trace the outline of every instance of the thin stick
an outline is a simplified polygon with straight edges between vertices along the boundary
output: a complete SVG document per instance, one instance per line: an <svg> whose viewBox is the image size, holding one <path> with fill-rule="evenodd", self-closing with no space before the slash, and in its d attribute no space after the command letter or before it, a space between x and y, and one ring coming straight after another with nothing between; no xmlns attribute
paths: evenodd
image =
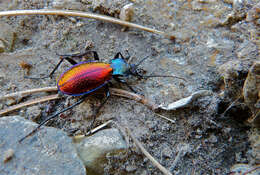
<svg viewBox="0 0 260 175"><path fill-rule="evenodd" d="M144 96L130 92L125 90L114 88L110 88L110 91L112 95L114 95L127 98L134 100L140 103L141 103L146 106L150 109L154 111L154 110L158 109L158 106L157 105L152 103L147 99Z"/></svg>
<svg viewBox="0 0 260 175"><path fill-rule="evenodd" d="M153 157L149 154L149 153L135 137L134 137L129 128L125 127L128 134L132 139L133 141L136 145L142 152L152 163L155 166L162 171L163 174L168 175L173 175L164 167Z"/></svg>
<svg viewBox="0 0 260 175"><path fill-rule="evenodd" d="M113 122L113 120L110 120L106 122L93 129L90 130L92 131L88 132L92 134L98 131L99 130L100 130ZM87 133L86 135L77 135L73 137L73 139L78 140L78 139L82 139L82 138L86 137Z"/></svg>
<svg viewBox="0 0 260 175"><path fill-rule="evenodd" d="M68 10L50 10L52 9L47 10L43 9L45 10L22 10L4 11L0 12L0 17L7 16L29 15L51 15L70 16L79 17L90 18L103 21L117 24L122 25L127 27L131 27L135 28L149 32L161 35L172 40L176 39L175 38L175 36L167 34L164 32L150 28L140 25L128 22L122 20L107 16L96 14L85 12L74 11Z"/></svg>
<svg viewBox="0 0 260 175"><path fill-rule="evenodd" d="M156 113L155 112L156 115L168 121L169 121L174 124L177 122L173 120L160 114Z"/></svg>
<svg viewBox="0 0 260 175"><path fill-rule="evenodd" d="M12 97L16 97L20 96L20 97L36 93L45 92L50 92L57 91L57 87L44 87L46 88L41 88L33 89L22 91L17 92L5 95L6 96L0 96L0 100L2 100Z"/></svg>
<svg viewBox="0 0 260 175"><path fill-rule="evenodd" d="M38 98L31 100L30 100L26 102L15 105L12 106L7 108L7 109L0 110L0 116L10 112L21 108L24 107L39 103L45 102L46 101L53 100L61 98L58 94L54 94L54 95L45 96L45 97Z"/></svg>
<svg viewBox="0 0 260 175"><path fill-rule="evenodd" d="M143 104L144 105L148 107L149 109L154 110L158 108L157 105L150 103L149 100L142 96L137 94L120 89L114 88L110 88L110 91L112 95L114 95L131 99ZM16 110L20 108L35 104L44 102L46 101L58 99L58 94L56 94L54 95L47 96L45 97L39 98L15 105L10 107L6 109L0 110L0 116L12 111ZM0 99L3 99L12 97L16 97L21 95L26 96L24 95L29 95L34 93L43 92L48 92L57 91L57 87L44 87L46 88L41 88L33 89L25 91L20 91L15 93L4 95L6 96L0 96Z"/></svg>

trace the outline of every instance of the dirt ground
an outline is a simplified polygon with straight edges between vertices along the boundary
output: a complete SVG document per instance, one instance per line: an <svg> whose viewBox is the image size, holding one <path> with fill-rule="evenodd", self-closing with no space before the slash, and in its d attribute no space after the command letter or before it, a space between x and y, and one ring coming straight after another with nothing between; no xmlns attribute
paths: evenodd
<svg viewBox="0 0 260 175"><path fill-rule="evenodd" d="M131 76L127 81L136 89L156 104L168 104L189 95L198 90L212 90L213 95L198 99L192 106L169 112L159 111L161 115L171 118L175 123L160 118L152 111L140 104L126 98L112 97L102 109L95 126L101 124L110 119L127 126L131 129L135 136L160 163L174 174L228 174L232 166L239 163L250 164L260 164L249 137L256 131L244 121L252 115L247 107L241 105L223 114L230 104L238 98L238 92L227 87L219 70L220 66L228 62L240 61L241 68L235 70L240 73L231 86L238 90L242 88L249 68L255 60L259 59L259 43L256 42L257 28L259 29L259 20L247 21L248 12L257 4L257 0L236 2L230 1L182 1L150 0L142 1L138 0L94 1L81 1L36 0L32 1L0 1L0 10L31 9L65 9L91 12L118 17L122 7L130 2L134 3L134 14L132 22L170 33L176 36L175 42L161 36L132 28L122 31L122 26L86 18L57 16L47 16L39 15L6 17L0 18L0 39L6 43L4 52L0 53L0 87L1 95L23 90L56 85L56 77L69 67L68 63L63 64L52 79L48 78L39 80L24 79L24 75L39 77L46 75L55 67L59 60L58 54L67 54L83 52L88 49L97 51L101 60L107 63L118 51L126 55L126 49L131 54L133 63L147 56L150 56L141 66L148 74L175 75L184 78L188 81L174 78L156 78L141 80ZM131 144L131 149L125 154L107 156L109 162L103 166L106 174L162 174L135 146ZM74 128L85 130L90 126L92 109L100 104L100 97L96 96L88 99L79 106L66 112L49 125L66 130ZM52 113L74 103L78 98L66 97L62 99L21 109L7 115L18 114L28 119L39 122ZM37 96L15 99L9 99L0 105L0 109L37 97ZM176 164L177 154L183 147L187 148ZM114 87L129 90L124 86L113 83ZM29 64L32 68L23 68L22 64ZM234 12L233 17L227 17Z"/></svg>

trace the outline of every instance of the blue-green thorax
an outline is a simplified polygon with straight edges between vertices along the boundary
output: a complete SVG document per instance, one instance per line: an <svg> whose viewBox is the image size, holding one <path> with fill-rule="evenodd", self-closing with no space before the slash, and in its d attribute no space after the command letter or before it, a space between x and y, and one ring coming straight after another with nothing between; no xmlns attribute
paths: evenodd
<svg viewBox="0 0 260 175"><path fill-rule="evenodd" d="M128 64L121 58L116 58L112 60L111 61L110 63L113 70L113 74L112 75L126 76L129 75L129 71L130 67L129 64Z"/></svg>

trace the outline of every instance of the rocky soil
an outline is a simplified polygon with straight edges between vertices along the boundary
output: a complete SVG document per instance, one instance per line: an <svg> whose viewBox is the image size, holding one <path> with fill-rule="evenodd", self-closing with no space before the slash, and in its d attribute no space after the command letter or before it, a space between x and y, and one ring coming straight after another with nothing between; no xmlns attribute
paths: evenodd
<svg viewBox="0 0 260 175"><path fill-rule="evenodd" d="M139 92L145 96L152 103L166 105L189 96L200 90L206 90L209 94L195 99L188 105L172 110L153 111L141 104L127 98L112 96L101 110L95 123L95 127L109 120L114 121L111 125L91 136L78 140L66 133L79 128L75 135L83 134L90 127L92 110L102 102L102 95L94 95L79 105L47 123L48 127L44 127L36 134L19 143L17 141L31 130L48 116L76 102L80 98L65 96L61 99L26 107L0 116L0 153L1 157L0 174L86 174L162 174L136 146L124 130L126 126L156 160L173 174L224 174L244 172L260 174L260 135L259 131L260 121L260 66L259 48L260 4L258 0L196 0L192 1L122 0L111 1L99 0L64 0L35 0L31 1L0 1L0 11L23 9L58 9L97 13L119 18L120 12L125 5L133 2L133 13L132 22L163 31L176 36L174 41L159 35L132 28L126 29L119 25L87 18L58 16L31 15L6 17L0 17L0 97L10 93L36 88L56 85L56 77L70 67L69 63L62 64L52 79L50 78L37 80L27 79L23 76L40 77L48 75L59 61L59 54L70 54L93 50L97 51L101 60L108 63L118 51L126 55L128 50L134 64L146 56L150 56L141 66L145 74L174 75L185 78L185 80L169 77L152 78L143 80L131 76L126 80ZM40 93L36 95L6 99L0 101L0 110L35 98L45 96L51 93ZM128 88L112 81L113 87L129 90ZM170 117L171 121L163 119L159 115ZM81 157L91 153L91 157Z"/></svg>

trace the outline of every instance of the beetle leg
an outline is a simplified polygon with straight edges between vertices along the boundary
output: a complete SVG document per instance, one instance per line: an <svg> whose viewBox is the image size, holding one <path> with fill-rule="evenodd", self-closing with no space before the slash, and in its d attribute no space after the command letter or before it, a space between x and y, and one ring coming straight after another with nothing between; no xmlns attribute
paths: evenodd
<svg viewBox="0 0 260 175"><path fill-rule="evenodd" d="M127 61L130 57L130 55L128 51L127 52L128 56L126 57L123 56L121 52L119 52L114 56L114 60L115 59L119 58L119 55L124 61L128 62Z"/></svg>
<svg viewBox="0 0 260 175"><path fill-rule="evenodd" d="M92 51L94 55L94 59L98 61L100 60L98 55L96 51Z"/></svg>
<svg viewBox="0 0 260 175"><path fill-rule="evenodd" d="M123 59L124 58L121 53L122 52L118 52L114 57L113 59L115 59L119 58L120 55Z"/></svg>
<svg viewBox="0 0 260 175"><path fill-rule="evenodd" d="M59 62L54 68L48 76L42 77L32 77L24 76L24 78L33 79L41 79L50 78L48 77L52 78L53 75L58 68L64 60L64 59L71 63L73 65L77 64L78 63L71 58L67 56L66 57L64 56L60 56L60 60Z"/></svg>
<svg viewBox="0 0 260 175"><path fill-rule="evenodd" d="M43 121L33 130L28 134L19 140L19 142L20 144L23 140L37 132L40 128L42 126L50 120L57 117L60 114L78 105L82 103L88 95L84 95L79 101L68 107L60 111L59 111L52 115L47 118Z"/></svg>
<svg viewBox="0 0 260 175"><path fill-rule="evenodd" d="M110 96L109 86L106 84L105 86L105 90L106 96L104 100L101 104L102 105L98 106L99 107L95 109L93 113L93 119L90 126L89 131L88 135L89 134L91 134L91 130L93 127L97 116L100 110L105 104L109 98Z"/></svg>
<svg viewBox="0 0 260 175"><path fill-rule="evenodd" d="M118 77L114 76L113 78L118 82L126 85L132 92L137 93L139 93L133 89L125 80L121 79Z"/></svg>
<svg viewBox="0 0 260 175"><path fill-rule="evenodd" d="M128 56L124 58L127 60L129 60L131 56L130 55L127 49L126 51L127 55Z"/></svg>
<svg viewBox="0 0 260 175"><path fill-rule="evenodd" d="M24 76L24 78L31 79L41 79L50 78L48 77L52 78L53 75L58 68L64 60L65 58L66 60L65 56L63 59L62 56L59 62L52 71L49 75L42 77L34 77Z"/></svg>
<svg viewBox="0 0 260 175"><path fill-rule="evenodd" d="M41 79L50 78L48 77L52 78L53 75L58 68L64 60L64 59L68 61L69 63L73 65L77 64L77 62L72 58L81 58L88 54L89 53L93 53L94 55L94 59L98 61L99 59L99 57L96 51L88 51L83 53L77 54L73 54L61 55L56 53L59 57L60 55L60 60L59 62L48 76L42 77L32 77L24 76L24 78L33 79Z"/></svg>
<svg viewBox="0 0 260 175"><path fill-rule="evenodd" d="M73 65L77 64L77 62L70 57L65 56L67 57L60 56L63 61L64 59L68 61L69 63Z"/></svg>
<svg viewBox="0 0 260 175"><path fill-rule="evenodd" d="M99 60L99 57L96 51L89 51L82 53L78 54L74 54L62 55L56 54L59 55L61 60L60 61L55 67L51 73L50 72L49 77L53 77L52 76L58 68L60 65L64 60L64 59L68 61L69 63L73 65L77 64L77 62L72 58L81 58L88 54L88 53L92 53L94 54L94 58L95 60Z"/></svg>
<svg viewBox="0 0 260 175"><path fill-rule="evenodd" d="M82 53L76 54L70 54L62 55L56 54L63 57L65 57L65 59L69 58L73 59L71 58L75 58L78 59L83 57L90 53L93 53L94 59L98 61L99 60L100 60L97 52L95 51L87 51ZM74 63L72 63L68 60L66 61L68 61L72 64Z"/></svg>

